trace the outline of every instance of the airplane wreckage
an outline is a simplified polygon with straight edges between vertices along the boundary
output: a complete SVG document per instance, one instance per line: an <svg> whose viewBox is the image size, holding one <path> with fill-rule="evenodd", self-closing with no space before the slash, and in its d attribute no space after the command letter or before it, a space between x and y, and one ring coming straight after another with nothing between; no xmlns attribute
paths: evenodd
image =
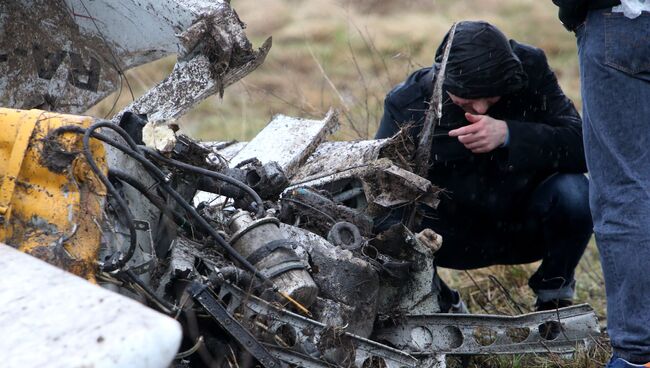
<svg viewBox="0 0 650 368"><path fill-rule="evenodd" d="M0 343L5 367L428 367L445 367L445 355L545 353L570 354L600 334L596 316L588 304L517 316L440 314L437 296L431 287L435 254L443 240L430 230L415 234L401 224L376 234L374 221L398 207L436 206L438 190L413 168L414 144L402 133L389 139L346 142L326 141L339 124L335 110L319 121L277 115L251 142L203 143L176 133L174 121L202 100L223 90L257 68L271 48L271 39L255 50L244 33L244 25L227 1L215 0L19 0L0 3L0 123L1 188L0 192L0 266L0 329L5 333ZM78 115L114 91L126 88L125 70L176 52L179 58L171 74L108 121ZM555 322L561 332L548 336L542 327Z"/></svg>

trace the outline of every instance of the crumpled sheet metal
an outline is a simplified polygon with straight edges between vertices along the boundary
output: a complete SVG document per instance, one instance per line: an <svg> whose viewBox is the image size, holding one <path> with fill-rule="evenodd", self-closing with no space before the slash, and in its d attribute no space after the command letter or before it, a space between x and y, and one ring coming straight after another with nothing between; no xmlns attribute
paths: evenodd
<svg viewBox="0 0 650 368"><path fill-rule="evenodd" d="M209 44L226 45L231 52L211 53L211 65L238 64L232 60L242 61L255 56L243 31L244 26L225 0L144 0L135 2L130 0L19 0L0 2L0 19L0 89L0 105L26 109L37 108L70 113L81 113L117 89L126 94L128 87L122 75L125 70L179 52L189 57L198 38L206 40L200 35L179 40L177 35L190 28L194 24L208 21L213 27L208 27ZM218 91L246 74L239 71L225 74Z"/></svg>
<svg viewBox="0 0 650 368"><path fill-rule="evenodd" d="M246 159L256 157L262 161L278 161L290 179L291 189L300 186L318 187L333 181L358 178L362 180L368 201L384 208L394 207L417 201L436 208L438 202L437 195L438 189L427 180L412 173L409 159L414 149L406 134L400 133L391 138L376 140L322 142L327 136L318 131L293 130L299 128L299 120L290 124L285 121L286 117L278 116L257 136L250 142L218 142L202 143L205 147L214 150L215 154L230 162L231 166ZM194 199L205 201L212 199L209 195L202 194ZM322 130L330 135L332 131ZM300 143L307 140L309 144ZM327 116L321 123L327 121Z"/></svg>
<svg viewBox="0 0 650 368"><path fill-rule="evenodd" d="M348 141L339 141L323 142L316 150L292 177L292 182L304 182L316 176L329 175L372 162L381 158L388 158L397 166L406 170L410 170L410 162L409 158L412 154L413 147L405 134L400 133L391 138L374 140Z"/></svg>
<svg viewBox="0 0 650 368"><path fill-rule="evenodd" d="M432 282L435 271L434 258L434 250L419 240L417 236L404 227L400 228L394 227L394 231L401 232L402 236L409 238L409 244L404 245L402 251L404 256L401 260L411 262L410 277L406 282L395 285L385 281L381 283L379 291L378 306L379 314L391 314L397 311L410 315L426 315L440 312L440 307L438 301L438 295L432 290Z"/></svg>
<svg viewBox="0 0 650 368"><path fill-rule="evenodd" d="M324 142L326 138L338 129L339 125L338 115L335 110L330 110L322 120L310 120L290 117L283 115L276 115L269 124L240 151L232 159L230 166L234 166L246 160L256 158L264 164L273 161L277 162L282 168L288 177L292 177L294 172L298 170L300 165Z"/></svg>
<svg viewBox="0 0 650 368"><path fill-rule="evenodd" d="M292 185L289 189L301 186L319 187L334 181L356 178L361 181L369 206L368 213L372 214L386 208L395 207L411 203L422 203L434 209L438 203L438 189L430 181L397 166L387 158L382 158L377 160L340 170L333 173L309 177L300 182L292 181ZM373 209L371 205L376 205Z"/></svg>
<svg viewBox="0 0 650 368"><path fill-rule="evenodd" d="M187 61L183 60L178 61L170 75L157 85L113 117L113 122L118 122L124 111L130 111L140 114L149 114L149 120L157 124L165 124L179 118L198 103L218 92L222 93L223 89L247 75L262 64L271 47L270 37L257 51L249 50L245 52L249 60L240 65L229 64L219 75L214 72L214 64L208 55L200 54Z"/></svg>
<svg viewBox="0 0 650 368"><path fill-rule="evenodd" d="M426 179L413 173L410 161L414 148L406 132L400 132L393 137L387 139L344 142L324 142L318 148L291 178L291 187L302 186L321 187L329 183L346 179L359 179L362 183L367 202L372 206L367 210L371 215L383 209L418 202L434 208L438 205L437 193L439 190Z"/></svg>

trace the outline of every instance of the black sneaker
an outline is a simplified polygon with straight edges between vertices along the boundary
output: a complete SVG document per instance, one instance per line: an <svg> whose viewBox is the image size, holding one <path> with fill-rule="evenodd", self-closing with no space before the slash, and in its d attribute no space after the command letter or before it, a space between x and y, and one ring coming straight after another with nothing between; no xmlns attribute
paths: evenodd
<svg viewBox="0 0 650 368"><path fill-rule="evenodd" d="M454 300L451 305L449 309L448 313L459 314L467 314L470 312L469 311L466 305L462 299L459 292L455 290L452 290L454 294Z"/></svg>

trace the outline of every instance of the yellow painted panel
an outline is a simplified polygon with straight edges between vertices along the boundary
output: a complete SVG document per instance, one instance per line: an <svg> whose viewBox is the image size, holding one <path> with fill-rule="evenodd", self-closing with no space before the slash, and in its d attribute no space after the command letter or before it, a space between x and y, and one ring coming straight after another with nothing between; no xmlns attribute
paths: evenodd
<svg viewBox="0 0 650 368"><path fill-rule="evenodd" d="M94 122L93 118L53 113L37 110L17 110L0 108L0 213L2 221L0 228L0 240L19 249L92 281L96 272L101 232L100 226L105 193L105 189L89 168L82 152L82 136L76 133L52 134L59 127L71 125L87 127ZM100 168L106 173L105 151L102 143L91 139L91 150ZM27 132L28 144L23 144Z"/></svg>

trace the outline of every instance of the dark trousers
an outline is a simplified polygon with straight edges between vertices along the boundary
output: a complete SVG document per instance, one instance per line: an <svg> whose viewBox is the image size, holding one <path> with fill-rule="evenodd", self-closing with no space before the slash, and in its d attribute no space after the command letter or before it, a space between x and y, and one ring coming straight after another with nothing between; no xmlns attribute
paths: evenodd
<svg viewBox="0 0 650 368"><path fill-rule="evenodd" d="M539 184L530 197L527 203L523 203L515 216L507 220L492 218L487 216L477 217L470 213L445 216L445 201L454 199L443 199L436 213L429 213L419 228L430 228L443 237L443 246L435 255L437 265L443 267L464 270L496 265L506 265L527 263L542 260L541 265L529 280L529 285L542 302L557 299L572 299L575 287L574 272L592 234L592 222L589 208L588 181L583 174L554 174ZM451 291L437 276L434 280L434 289L437 288L443 302Z"/></svg>
<svg viewBox="0 0 650 368"><path fill-rule="evenodd" d="M500 264L521 264L542 260L541 265L529 280L529 285L535 292L541 301L557 299L572 299L574 290L574 271L584 251L592 233L592 222L589 208L588 181L583 174L555 174L541 183L533 193L528 203L522 204L524 208L520 218L509 220L502 220L490 218L474 218L470 216L450 219L430 217L421 223L423 228L431 228L443 237L443 246L436 254L436 264L442 267L464 270Z"/></svg>

